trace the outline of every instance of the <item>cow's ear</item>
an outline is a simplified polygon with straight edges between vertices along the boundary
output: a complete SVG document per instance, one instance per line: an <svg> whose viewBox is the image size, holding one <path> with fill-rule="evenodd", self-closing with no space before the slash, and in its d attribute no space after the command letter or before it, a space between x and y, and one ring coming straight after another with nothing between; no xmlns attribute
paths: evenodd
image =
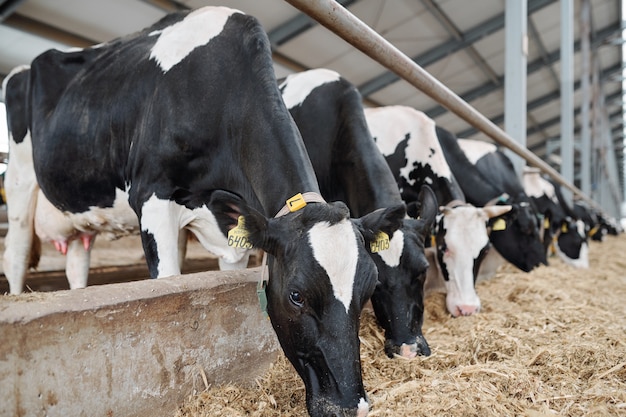
<svg viewBox="0 0 626 417"><path fill-rule="evenodd" d="M236 226L239 216L242 215L242 210L245 203L241 197L233 193L222 190L216 190L211 193L207 206L215 217L220 229L225 235Z"/></svg>
<svg viewBox="0 0 626 417"><path fill-rule="evenodd" d="M360 218L355 220L355 224L359 229L368 244L373 241L377 240L377 236L379 232L385 232L390 238L395 232L395 231L402 227L404 217L406 216L406 206L403 204L376 210Z"/></svg>
<svg viewBox="0 0 626 417"><path fill-rule="evenodd" d="M438 212L438 205L435 193L429 186L423 185L420 190L418 198L421 206L420 208L419 217L423 220L427 227L432 227L435 219Z"/></svg>
<svg viewBox="0 0 626 417"><path fill-rule="evenodd" d="M431 228L435 220L438 210L437 202L435 194L429 186L423 185L418 196L418 201L409 203L407 206L407 214L412 218L422 220L424 228Z"/></svg>
<svg viewBox="0 0 626 417"><path fill-rule="evenodd" d="M510 211L514 207L510 205L493 205L491 206L486 206L482 208L482 211L486 214L489 219L500 216Z"/></svg>
<svg viewBox="0 0 626 417"><path fill-rule="evenodd" d="M278 239L275 238L276 233L271 232L279 227L278 222L273 219L270 220L257 210L250 206L238 195L222 190L217 190L212 193L209 205L210 210L212 211L223 233L228 237L228 232L236 227L240 227L244 230L241 232L252 245L253 247L261 249L271 254L275 255L278 249ZM238 219L243 216L243 223Z"/></svg>

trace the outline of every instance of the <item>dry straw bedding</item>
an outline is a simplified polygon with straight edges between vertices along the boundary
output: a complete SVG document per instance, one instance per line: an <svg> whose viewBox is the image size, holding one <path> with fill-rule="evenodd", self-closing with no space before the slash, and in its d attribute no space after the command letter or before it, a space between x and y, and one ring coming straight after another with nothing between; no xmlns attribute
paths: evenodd
<svg viewBox="0 0 626 417"><path fill-rule="evenodd" d="M479 315L454 319L446 313L443 294L433 294L427 298L424 333L433 351L430 357L411 360L387 358L383 351L383 334L376 324L371 311L363 311L360 336L364 383L371 403L370 416L604 416L626 416L626 234L618 237L608 236L603 243L591 242L589 270L576 270L551 256L549 267L541 267L529 273L520 272L509 266L504 266L492 280L477 284L483 307ZM175 417L223 416L306 416L303 384L287 360L282 356L253 388L233 385L211 387L198 395L191 396L179 409Z"/></svg>

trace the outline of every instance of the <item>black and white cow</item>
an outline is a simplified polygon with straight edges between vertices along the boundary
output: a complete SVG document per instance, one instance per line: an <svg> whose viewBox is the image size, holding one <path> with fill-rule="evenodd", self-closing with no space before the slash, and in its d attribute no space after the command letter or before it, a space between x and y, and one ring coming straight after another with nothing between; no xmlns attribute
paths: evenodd
<svg viewBox="0 0 626 417"><path fill-rule="evenodd" d="M31 114L28 125L31 136L14 137L15 145L23 151L31 146L36 178L7 178L11 185L29 190L38 184L48 200L88 233L99 229L84 214L113 207L126 197L137 216L148 268L153 278L179 274L177 242L181 228L191 230L203 246L215 254L236 261L243 250L227 246L227 234L243 215L246 240L269 254L268 313L285 353L305 383L308 411L312 416L345 415L365 416L369 409L361 375L358 332L360 311L375 289L378 272L368 250L381 230L391 236L401 226L406 210L401 204L352 220L344 203L327 203L320 198L317 180L296 125L285 107L274 75L269 40L257 20L233 9L210 7L170 15L143 31L93 49L69 53L48 50L31 63L28 93ZM9 203L9 228L18 229L32 223L31 199L26 198L17 205Z"/></svg>
<svg viewBox="0 0 626 417"><path fill-rule="evenodd" d="M544 249L547 253L552 243L559 257L566 263L575 267L588 268L588 245L584 222L578 218L562 194L559 185L542 177L539 169L527 167L524 171L523 176L524 189L529 197L533 199L537 212L543 215L544 219L543 237Z"/></svg>
<svg viewBox="0 0 626 417"><path fill-rule="evenodd" d="M441 212L435 234L436 245L428 250L434 252L430 268L428 288L437 288L442 281L446 294L446 307L453 316L470 315L480 310L480 300L474 286L477 272L483 257L490 247L487 226L489 218L501 215L510 210L510 206L493 206L478 208L466 203L464 195L460 188L445 159L436 135L435 122L423 113L408 106L388 106L376 108L367 108L365 112L370 131L374 137L380 151L384 156L395 178L403 199L407 203L415 202L421 186L428 184L435 191Z"/></svg>
<svg viewBox="0 0 626 417"><path fill-rule="evenodd" d="M510 160L492 144L482 141L458 139L452 134L437 127L439 140L445 156L469 203L479 206L494 204L505 204L513 206L512 210L501 216L490 220L490 240L496 250L504 259L523 271L527 272L541 264L547 264L546 254L540 237L539 222L531 200L526 194ZM494 253L489 253L490 257L498 255Z"/></svg>
<svg viewBox="0 0 626 417"><path fill-rule="evenodd" d="M347 204L353 216L359 217L380 208L394 206L403 203L392 174L372 138L365 120L361 95L353 85L334 71L326 69L315 69L288 76L280 85L284 101L299 128L318 179L323 197L329 201L341 200ZM428 263L424 254L424 239L430 235L430 230L436 214L437 203L431 189L420 190L414 202L419 204L419 219L407 218L403 220L402 227L389 237L389 248L371 253L379 272L378 283L372 297L372 303L378 321L385 331L385 351L391 357L396 354L409 358L430 354L430 348L422 333L423 313L423 288Z"/></svg>
<svg viewBox="0 0 626 417"><path fill-rule="evenodd" d="M592 240L602 242L606 235L611 235L616 236L623 232L623 228L614 218L605 216L605 215L595 208L590 206L586 201L580 200L576 200L574 203L574 212L584 223L587 234Z"/></svg>
<svg viewBox="0 0 626 417"><path fill-rule="evenodd" d="M574 213L578 218L582 220L585 225L585 232L588 237L592 237L599 229L600 220L599 220L595 210L592 209L585 201L579 200L574 200Z"/></svg>
<svg viewBox="0 0 626 417"><path fill-rule="evenodd" d="M585 223L588 236L594 241L603 242L605 235L611 235L616 236L623 232L621 225L613 218L605 215L598 210L592 207L591 208L587 202L580 200L574 203L575 210L581 217Z"/></svg>
<svg viewBox="0 0 626 417"><path fill-rule="evenodd" d="M27 98L30 75L29 66L23 64L11 71L4 81L4 88L9 134L9 145L11 157L7 167L7 177L11 180L7 186L7 195L14 206L22 206L21 199L31 200L29 217L33 219L34 225L19 228L11 227L7 236L7 247L9 251L3 260L5 275L8 281L11 294L20 294L23 289L27 269L37 267L41 250L41 242L50 242L61 254L66 255L66 274L70 289L87 287L91 252L97 235L101 235L110 240L114 240L126 235L139 232L139 226L136 214L124 198L117 199L115 207L104 210L95 207L85 214L91 224L89 231L85 231L80 224L75 224L71 218L50 203L40 189L37 183L30 180L35 176L31 148L17 145L16 139L23 143L30 143L30 133L28 129L29 110ZM242 260L236 263L226 263L223 258L219 259L221 269L240 269L247 264L247 257L243 256ZM181 233L179 240L179 263L182 264L187 245L187 233ZM25 190L22 183L35 184L33 189Z"/></svg>

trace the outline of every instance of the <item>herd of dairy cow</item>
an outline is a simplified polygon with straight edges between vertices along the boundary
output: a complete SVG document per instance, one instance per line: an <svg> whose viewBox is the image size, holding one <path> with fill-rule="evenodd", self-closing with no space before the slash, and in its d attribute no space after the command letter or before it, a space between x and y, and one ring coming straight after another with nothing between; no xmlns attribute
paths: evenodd
<svg viewBox="0 0 626 417"><path fill-rule="evenodd" d="M358 89L332 70L316 69L275 79L268 38L257 20L231 8L211 7L169 15L146 30L90 48L68 52L50 50L11 72L3 83L10 135L10 157L5 181L9 223L3 267L13 295L22 292L27 269L36 266L40 241L51 241L67 258L66 272L71 288L86 287L90 252L97 234L113 238L139 232L152 278L179 275L188 231L228 269L245 268L251 249L268 253L268 313L283 350L305 383L307 409L312 416L368 415L369 407L361 376L358 333L361 308L370 299L378 322L385 332L385 353L410 358L431 353L422 331L425 291L445 291L447 309L454 317L479 313L481 305L475 289L476 279L489 278L504 260L527 272L545 263L553 250L568 264L588 268L588 238L601 239L605 233L618 233L617 226L582 204L564 198L558 185L529 168L519 177L505 153L488 142L458 139L418 110L402 106L364 108ZM237 230L249 245L229 245L228 233Z"/></svg>

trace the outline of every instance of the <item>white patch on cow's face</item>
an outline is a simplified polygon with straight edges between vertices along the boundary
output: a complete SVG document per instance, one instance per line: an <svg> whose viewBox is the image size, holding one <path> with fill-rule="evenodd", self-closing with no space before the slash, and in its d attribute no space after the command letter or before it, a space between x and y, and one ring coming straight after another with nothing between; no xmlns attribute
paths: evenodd
<svg viewBox="0 0 626 417"><path fill-rule="evenodd" d="M492 153L497 151L497 147L493 144L487 142L475 140L463 139L458 139L458 143L464 153L472 164L476 164L477 161L482 157L487 154Z"/></svg>
<svg viewBox="0 0 626 417"><path fill-rule="evenodd" d="M585 269L589 267L588 252L588 245L586 242L582 242L580 249L578 258L573 259L569 257L563 252L561 250L558 243L558 238L555 242L555 246L557 253L563 261L567 264L577 268ZM576 229L581 239L585 239L585 223L581 220L576 220Z"/></svg>
<svg viewBox="0 0 626 417"><path fill-rule="evenodd" d="M582 220L577 220L576 223L577 232L581 237L583 239L586 237L585 224Z"/></svg>
<svg viewBox="0 0 626 417"><path fill-rule="evenodd" d="M400 230L396 230L390 240L390 245L388 249L377 252L384 262L390 267L396 267L400 264L400 260L403 252L404 246L404 233Z"/></svg>
<svg viewBox="0 0 626 417"><path fill-rule="evenodd" d="M150 59L154 59L162 69L164 73L168 71L192 52L195 48L207 44L214 38L220 34L230 16L235 13L243 13L239 11L224 7L205 7L190 13L181 21L159 31L152 32L149 36L160 35L151 50Z"/></svg>
<svg viewBox="0 0 626 417"><path fill-rule="evenodd" d="M288 75L280 87L286 86L282 94L283 100L287 108L290 109L301 104L314 89L324 84L338 81L341 75L336 72L326 69L316 69L299 73Z"/></svg>
<svg viewBox="0 0 626 417"><path fill-rule="evenodd" d="M444 217L446 251L442 257L449 274L449 280L445 282L447 294L446 298L447 308L452 314L456 314L458 307L462 306L480 308L480 300L475 291L473 269L475 260L479 257L480 253L489 241L486 226L487 216L478 208L471 206L459 206L447 211Z"/></svg>
<svg viewBox="0 0 626 417"><path fill-rule="evenodd" d="M388 156L394 153L398 144L410 135L405 152L407 165L400 170L400 175L413 185L415 180L409 178L409 173L413 171L415 162L430 166L433 171L437 176L451 180L452 175L436 135L435 122L423 113L407 106L387 106L376 108L368 108L364 110L370 132L376 140L376 144L383 155Z"/></svg>
<svg viewBox="0 0 626 417"><path fill-rule="evenodd" d="M357 417L366 417L369 411L369 405L367 401L363 398L360 398L357 408Z"/></svg>
<svg viewBox="0 0 626 417"><path fill-rule="evenodd" d="M353 294L353 290L358 258L358 245L352 225L349 220L344 220L331 226L328 222L321 222L314 225L308 232L310 245L315 259L326 272L333 288L334 295L345 307L347 313L349 309Z"/></svg>
<svg viewBox="0 0 626 417"><path fill-rule="evenodd" d="M588 256L588 247L587 243L582 242L580 249L578 258L571 258L561 251L557 240L555 244L556 251L560 258L567 264L576 268L586 269L589 267Z"/></svg>

